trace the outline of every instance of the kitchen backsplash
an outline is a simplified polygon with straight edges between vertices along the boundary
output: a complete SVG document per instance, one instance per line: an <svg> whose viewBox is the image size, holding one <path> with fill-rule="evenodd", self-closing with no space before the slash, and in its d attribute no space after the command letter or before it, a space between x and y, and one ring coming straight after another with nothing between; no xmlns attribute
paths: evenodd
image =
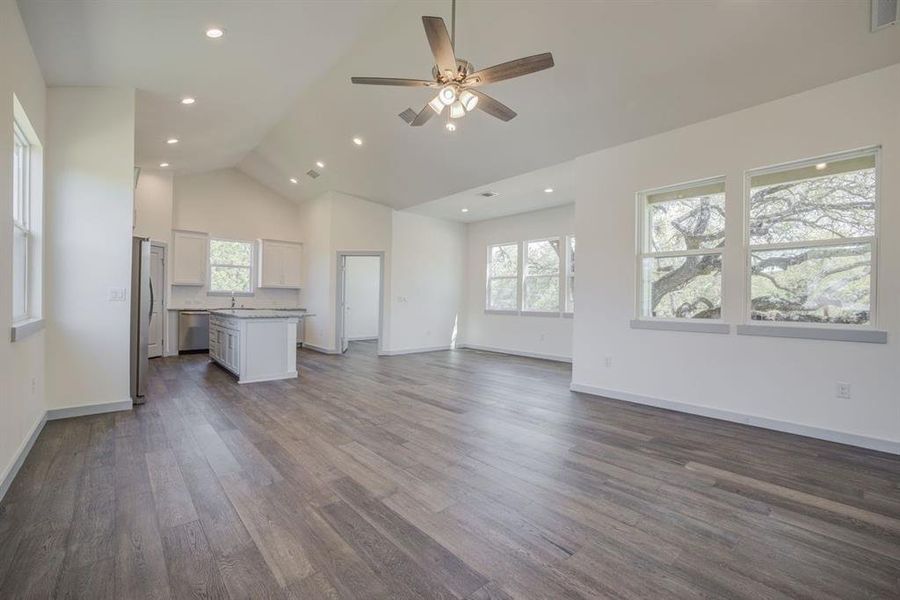
<svg viewBox="0 0 900 600"><path fill-rule="evenodd" d="M205 286L172 286L168 306L168 310L221 308L230 307L231 303L231 296L207 295L207 290ZM256 289L254 296L235 296L236 306L250 308L292 308L299 307L300 290L291 290L268 288Z"/></svg>

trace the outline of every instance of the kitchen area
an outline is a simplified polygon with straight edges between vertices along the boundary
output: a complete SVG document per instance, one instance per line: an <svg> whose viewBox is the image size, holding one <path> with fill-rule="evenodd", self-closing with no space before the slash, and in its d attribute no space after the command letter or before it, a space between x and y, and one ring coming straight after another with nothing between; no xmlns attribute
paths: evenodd
<svg viewBox="0 0 900 600"><path fill-rule="evenodd" d="M152 251L147 258L147 309L133 309L133 319L146 322L146 354L148 358L192 353L208 353L211 367L229 372L242 384L298 377L297 350L303 344L306 320L312 317L301 304L304 281L304 254L296 205L260 186L233 168L195 176L175 177L165 172L145 172L138 175L135 197L135 236L144 238ZM133 343L142 345L132 323ZM140 281L134 281L132 290L142 290ZM140 349L132 351L139 357Z"/></svg>

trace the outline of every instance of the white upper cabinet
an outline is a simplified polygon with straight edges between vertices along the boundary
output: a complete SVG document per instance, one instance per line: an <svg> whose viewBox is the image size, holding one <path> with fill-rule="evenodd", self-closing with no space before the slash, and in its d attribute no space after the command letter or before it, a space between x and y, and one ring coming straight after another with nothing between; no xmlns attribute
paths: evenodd
<svg viewBox="0 0 900 600"><path fill-rule="evenodd" d="M201 232L178 230L173 230L173 244L172 285L188 285L201 286L206 285L207 274L208 234Z"/></svg>
<svg viewBox="0 0 900 600"><path fill-rule="evenodd" d="M303 283L302 276L302 255L303 247L301 243L262 239L259 242L259 288L275 288L300 289Z"/></svg>

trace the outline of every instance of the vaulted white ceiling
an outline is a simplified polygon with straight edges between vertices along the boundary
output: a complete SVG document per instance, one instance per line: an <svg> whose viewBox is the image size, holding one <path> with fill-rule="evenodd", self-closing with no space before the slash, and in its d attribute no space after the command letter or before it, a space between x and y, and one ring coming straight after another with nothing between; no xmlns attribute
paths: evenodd
<svg viewBox="0 0 900 600"><path fill-rule="evenodd" d="M520 114L507 124L478 111L462 119L456 132L449 134L437 118L419 129L407 126L396 114L409 106L418 111L430 97L428 90L350 85L351 75L427 78L433 63L422 27L421 15L443 16L449 25L449 1L385 2L342 1L338 2L107 2L18 0L33 44L49 85L131 85L139 89L136 157L140 165L153 166L165 158L177 170L200 170L234 165L290 198L301 200L334 189L401 208L436 200L543 167L561 164L580 154L644 137L900 62L900 29L869 33L869 2L847 0L817 2L716 0L689 2L550 1L496 2L458 1L456 51L478 68L545 51L553 51L555 68L482 88ZM202 32L213 23L227 28L224 39L208 41ZM304 175L320 159L327 164L315 181ZM198 104L188 109L177 103L182 94L195 94ZM169 135L183 140L175 149L164 144ZM359 148L350 141L355 135L365 140Z"/></svg>
<svg viewBox="0 0 900 600"><path fill-rule="evenodd" d="M47 85L127 86L136 88L136 163L142 167L156 167L164 160L177 172L194 172L236 165L290 109L304 91L331 68L374 17L390 9L391 3L361 0L315 1L79 0L20 0L18 4ZM225 28L225 36L215 41L207 38L204 31L213 26ZM179 100L186 95L197 98L193 106L182 106ZM165 143L170 136L181 140L173 147Z"/></svg>

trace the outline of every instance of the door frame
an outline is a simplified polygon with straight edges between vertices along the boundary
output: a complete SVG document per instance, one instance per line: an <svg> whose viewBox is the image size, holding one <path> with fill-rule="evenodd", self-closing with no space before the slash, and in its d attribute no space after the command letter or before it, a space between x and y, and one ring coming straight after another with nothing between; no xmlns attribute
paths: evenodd
<svg viewBox="0 0 900 600"><path fill-rule="evenodd" d="M162 348L160 357L165 357L169 355L167 351L168 331L168 311L167 307L168 287L167 285L168 277L167 273L169 265L168 254L168 243L151 239L150 243L151 249L154 247L161 249L163 262L162 269L162 288L160 313L162 330L161 337L161 344Z"/></svg>
<svg viewBox="0 0 900 600"><path fill-rule="evenodd" d="M385 270L385 251L351 251L337 251L336 268L335 319L335 345L336 353L342 354L342 341L345 322L344 297L344 288L345 274L342 261L347 257L369 257L374 256L379 258L378 319L378 329L377 352L381 353L383 345L384 290Z"/></svg>

